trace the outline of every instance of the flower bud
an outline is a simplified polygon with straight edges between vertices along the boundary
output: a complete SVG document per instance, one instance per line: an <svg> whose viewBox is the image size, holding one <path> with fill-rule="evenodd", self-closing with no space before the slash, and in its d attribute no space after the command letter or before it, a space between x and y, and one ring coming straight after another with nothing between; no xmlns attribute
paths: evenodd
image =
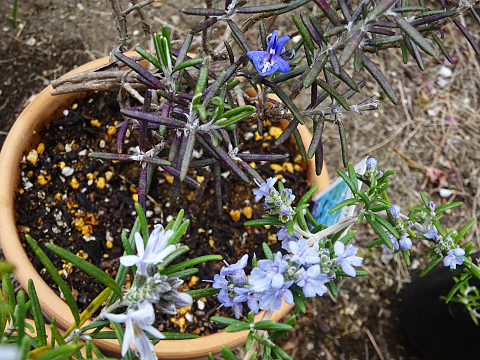
<svg viewBox="0 0 480 360"><path fill-rule="evenodd" d="M155 265L153 264L148 264L147 267L147 275L150 277L154 276L157 272L157 269Z"/></svg>
<svg viewBox="0 0 480 360"><path fill-rule="evenodd" d="M390 214L391 214L394 219L398 219L399 218L401 209L400 206L396 205L392 205L389 209Z"/></svg>
<svg viewBox="0 0 480 360"><path fill-rule="evenodd" d="M376 168L377 166L377 161L376 159L371 157L367 159L366 164L367 168Z"/></svg>
<svg viewBox="0 0 480 360"><path fill-rule="evenodd" d="M428 203L428 207L433 211L435 210L435 204L434 202L430 200Z"/></svg>

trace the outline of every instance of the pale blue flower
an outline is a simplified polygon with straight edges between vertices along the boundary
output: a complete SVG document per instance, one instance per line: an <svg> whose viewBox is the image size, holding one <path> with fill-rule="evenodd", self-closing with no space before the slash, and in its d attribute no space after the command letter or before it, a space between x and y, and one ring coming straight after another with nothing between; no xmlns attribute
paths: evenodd
<svg viewBox="0 0 480 360"><path fill-rule="evenodd" d="M22 360L22 353L21 349L18 345L14 344L3 344L1 345L0 346L0 352L2 360Z"/></svg>
<svg viewBox="0 0 480 360"><path fill-rule="evenodd" d="M400 216L401 209L400 206L393 204L389 209L390 214L391 214L394 219L398 219Z"/></svg>
<svg viewBox="0 0 480 360"><path fill-rule="evenodd" d="M122 356L125 356L130 347L130 342L134 346L136 355L143 360L157 360L153 344L144 332L145 331L160 339L164 339L165 337L162 333L152 326L155 319L155 314L153 306L150 302L144 301L139 306L138 310L129 309L126 314L117 314L105 313L104 316L109 320L118 323L126 323L122 346Z"/></svg>
<svg viewBox="0 0 480 360"><path fill-rule="evenodd" d="M462 256L466 254L464 250L460 248L456 248L449 251L448 251L447 255L444 259L444 265L448 267L449 265L450 269L456 269L456 265L462 265L464 260Z"/></svg>
<svg viewBox="0 0 480 360"><path fill-rule="evenodd" d="M235 297L226 289L224 287L217 295L217 299L223 304L219 307L230 307L230 306L234 308L235 318L239 319L243 309L243 307L242 303L239 303L234 301Z"/></svg>
<svg viewBox="0 0 480 360"><path fill-rule="evenodd" d="M253 62L260 75L265 76L275 73L277 71L282 73L286 73L290 71L290 64L279 55L283 52L284 45L291 39L287 36L283 36L278 39L278 32L276 29L272 34L266 51L248 51L247 55Z"/></svg>
<svg viewBox="0 0 480 360"><path fill-rule="evenodd" d="M264 293L261 297L260 305L260 309L264 310L268 310L272 311L280 309L282 302L282 297L287 304L293 304L294 300L293 295L289 288L293 283L293 281L283 283L281 287L277 289L273 288L268 292Z"/></svg>
<svg viewBox="0 0 480 360"><path fill-rule="evenodd" d="M252 290L259 292L267 291L272 287L276 289L281 288L284 283L284 279L283 275L288 265L287 261L284 260L281 252L277 252L274 260L258 260L258 267L255 267L252 271L249 280Z"/></svg>
<svg viewBox="0 0 480 360"><path fill-rule="evenodd" d="M278 178L274 177L276 178L268 178L265 183L260 184L255 178L254 181L259 187L259 189L254 190L253 193L256 196L255 201L257 202L263 197L271 196L270 195L270 189L273 188Z"/></svg>
<svg viewBox="0 0 480 360"><path fill-rule="evenodd" d="M285 205L281 205L280 208L280 212L282 217L289 217L292 211L291 207Z"/></svg>
<svg viewBox="0 0 480 360"><path fill-rule="evenodd" d="M254 312L254 314L258 314L259 310L259 303L261 296L261 294L256 292L251 289L247 288L238 288L238 287L234 289L234 291L238 296L234 298L234 302L236 303L240 303L247 302L247 304L250 310Z"/></svg>
<svg viewBox="0 0 480 360"><path fill-rule="evenodd" d="M303 288L303 292L306 297L314 297L317 295L321 296L327 292L327 288L324 284L330 281L327 274L321 273L320 265L314 265L307 270L302 272L298 281L297 285Z"/></svg>
<svg viewBox="0 0 480 360"><path fill-rule="evenodd" d="M302 239L297 242L293 242L289 245L290 251L293 255L289 260L292 262L296 262L302 265L307 265L315 264L320 262L320 257L318 252L312 247L308 245L308 240Z"/></svg>
<svg viewBox="0 0 480 360"><path fill-rule="evenodd" d="M412 246L412 240L408 237L406 233L402 235L399 241L399 245L402 250L409 250Z"/></svg>
<svg viewBox="0 0 480 360"><path fill-rule="evenodd" d="M277 226L275 227L280 227L280 230L277 235L278 239L282 241L282 248L286 250L287 252L291 252L290 247L290 243L296 243L301 237L301 235L295 231L294 231L292 235L289 234L286 226Z"/></svg>
<svg viewBox="0 0 480 360"><path fill-rule="evenodd" d="M426 238L436 241L438 241L438 228L437 230L436 226L432 226L428 229L427 233L423 234Z"/></svg>
<svg viewBox="0 0 480 360"><path fill-rule="evenodd" d="M356 256L358 249L351 244L345 249L345 245L340 241L336 241L334 245L334 250L337 257L335 260L336 265L340 265L345 273L352 277L356 276L355 268L354 270L353 266L360 266L363 260L361 257Z"/></svg>
<svg viewBox="0 0 480 360"><path fill-rule="evenodd" d="M221 289L228 288L228 284L229 284L225 277L217 274L214 276L214 280L212 286L212 287L216 289ZM210 280L204 280L207 282L213 282Z"/></svg>
<svg viewBox="0 0 480 360"><path fill-rule="evenodd" d="M220 272L220 276L231 276L231 279L236 286L243 286L245 283L247 278L243 269L246 267L248 260L248 254L245 254L237 263L230 265L224 260L224 262L227 266L222 268Z"/></svg>
<svg viewBox="0 0 480 360"><path fill-rule="evenodd" d="M147 276L147 271L146 271L148 264L157 264L163 260L176 249L175 245L166 246L169 238L175 233L171 230L165 232L163 226L159 225L155 225L154 229L150 235L145 249L143 239L139 232L135 233L135 240L137 252L137 255L127 255L120 257L120 263L127 267L137 265L137 274Z"/></svg>

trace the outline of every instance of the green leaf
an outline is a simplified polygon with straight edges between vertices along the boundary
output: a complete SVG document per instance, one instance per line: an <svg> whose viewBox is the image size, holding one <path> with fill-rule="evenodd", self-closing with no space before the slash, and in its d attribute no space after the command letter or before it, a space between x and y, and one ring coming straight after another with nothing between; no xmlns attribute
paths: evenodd
<svg viewBox="0 0 480 360"><path fill-rule="evenodd" d="M211 296L217 294L220 290L221 289L207 288L203 288L205 289L189 290L184 292L188 294L194 299L197 299L203 297Z"/></svg>
<svg viewBox="0 0 480 360"><path fill-rule="evenodd" d="M358 190L358 185L356 182L352 181L350 177L341 170L340 169L336 169L337 172L342 178L351 190L355 196Z"/></svg>
<svg viewBox="0 0 480 360"><path fill-rule="evenodd" d="M217 316L213 316L209 319L219 324L227 326L235 324L244 324L244 322L239 320L225 317Z"/></svg>
<svg viewBox="0 0 480 360"><path fill-rule="evenodd" d="M435 209L435 213L438 214L449 209L459 206L463 204L463 202L448 203L448 202L444 204Z"/></svg>
<svg viewBox="0 0 480 360"><path fill-rule="evenodd" d="M390 239L378 222L374 220L372 220L370 216L366 216L366 218L368 222L373 229L382 240L389 249L393 249L393 245Z"/></svg>
<svg viewBox="0 0 480 360"><path fill-rule="evenodd" d="M359 202L359 200L355 198L350 198L352 199L347 199L341 202L336 205L331 209L330 208L329 214L330 214L344 207L345 206L349 206L354 205Z"/></svg>
<svg viewBox="0 0 480 360"><path fill-rule="evenodd" d="M185 68L194 66L202 63L203 62L203 58L192 58L194 59L189 59L184 61L176 66L175 67L172 72L172 74L180 70Z"/></svg>
<svg viewBox="0 0 480 360"><path fill-rule="evenodd" d="M349 231L345 236L338 240L339 242L340 240L343 244L347 245L355 235L357 231L355 230L351 231Z"/></svg>
<svg viewBox="0 0 480 360"><path fill-rule="evenodd" d="M287 107L298 122L304 126L305 122L300 112L289 96L288 96L276 85L272 83L271 82L271 87L274 92Z"/></svg>
<svg viewBox="0 0 480 360"><path fill-rule="evenodd" d="M394 236L398 239L400 238L400 236L396 228L389 223L391 222L389 222L380 216L376 216L376 220L386 229Z"/></svg>
<svg viewBox="0 0 480 360"><path fill-rule="evenodd" d="M304 313L306 312L306 308L305 304L307 300L302 290L298 285L294 284L288 289L291 290L294 298L295 305Z"/></svg>
<svg viewBox="0 0 480 360"><path fill-rule="evenodd" d="M177 230L173 230L176 232L168 239L167 243L167 247L169 245L176 245L180 240L183 235L187 229L191 220L187 219L179 226Z"/></svg>
<svg viewBox="0 0 480 360"><path fill-rule="evenodd" d="M23 336L24 338L25 332L25 318L26 314L25 299L25 294L23 290L19 290L17 294L17 306L16 313L15 324L17 328L17 343L21 343Z"/></svg>
<svg viewBox="0 0 480 360"><path fill-rule="evenodd" d="M477 219L472 219L464 226L462 228L455 237L455 244L458 244L460 241L470 229L476 223Z"/></svg>
<svg viewBox="0 0 480 360"><path fill-rule="evenodd" d="M291 329L292 328L290 325L286 324L276 323L275 321L271 320L264 320L256 323L255 322L254 328L257 330L278 331L287 331Z"/></svg>
<svg viewBox="0 0 480 360"><path fill-rule="evenodd" d="M167 268L160 273L163 275L168 275L183 269L189 267L196 265L203 262L217 260L221 260L224 258L220 255L205 255L207 256L203 256L192 259L186 261L172 266Z"/></svg>
<svg viewBox="0 0 480 360"><path fill-rule="evenodd" d="M35 327L37 331L37 339L39 347L47 346L47 336L45 330L45 324L41 307L38 298L34 285L33 280L29 278L28 285L28 292L31 304L31 309L35 324Z"/></svg>
<svg viewBox="0 0 480 360"><path fill-rule="evenodd" d="M299 32L301 36L304 40L306 45L310 51L310 52L314 53L315 49L315 47L312 39L307 29L304 24L300 18L300 17L293 15L292 17L293 21Z"/></svg>
<svg viewBox="0 0 480 360"><path fill-rule="evenodd" d="M139 54L145 59L152 64L157 68L163 71L161 64L155 57L145 50L139 46L135 46L135 51Z"/></svg>
<svg viewBox="0 0 480 360"><path fill-rule="evenodd" d="M410 264L410 251L408 250L402 250L401 248L401 251L407 265L408 267Z"/></svg>
<svg viewBox="0 0 480 360"><path fill-rule="evenodd" d="M10 276L10 273L6 272L1 273L2 283L2 290L5 297L11 309L15 309L15 295Z"/></svg>
<svg viewBox="0 0 480 360"><path fill-rule="evenodd" d="M443 258L443 257L436 254L434 254L433 257L432 261L428 264L427 265L420 275L422 277L435 267Z"/></svg>
<svg viewBox="0 0 480 360"><path fill-rule="evenodd" d="M411 40L417 44L420 48L433 57L435 57L436 53L434 49L430 43L421 35L419 31L404 18L399 15L394 16L394 20L399 26L408 36Z"/></svg>
<svg viewBox="0 0 480 360"><path fill-rule="evenodd" d="M355 169L352 164L349 164L348 167L348 174L351 181L355 189L355 192L358 191L358 184L357 175Z"/></svg>
<svg viewBox="0 0 480 360"><path fill-rule="evenodd" d="M384 244L384 241L382 239L379 239L375 240L366 244L365 247L365 248L369 248L378 247Z"/></svg>
<svg viewBox="0 0 480 360"><path fill-rule="evenodd" d="M375 212L379 212L388 210L390 207L389 205L379 204L378 204L370 207L370 211Z"/></svg>
<svg viewBox="0 0 480 360"><path fill-rule="evenodd" d="M262 245L263 250L266 258L269 260L274 260L274 256L275 257L267 243L263 242Z"/></svg>
<svg viewBox="0 0 480 360"><path fill-rule="evenodd" d="M223 358L226 360L237 360L236 356L234 354L228 347L224 345L221 350Z"/></svg>
<svg viewBox="0 0 480 360"><path fill-rule="evenodd" d="M309 87L316 81L319 74L323 69L328 61L328 57L326 55L322 55L317 57L312 65L308 71L303 81L303 86L305 87Z"/></svg>
<svg viewBox="0 0 480 360"><path fill-rule="evenodd" d="M428 198L425 193L421 192L420 191L420 195L422 199L422 200L424 203L426 208L428 208L428 204L429 202Z"/></svg>
<svg viewBox="0 0 480 360"><path fill-rule="evenodd" d="M468 280L473 276L469 275L462 281L458 281L452 288L449 292L445 300L448 304L450 301L458 290L464 285L466 285L468 284Z"/></svg>
<svg viewBox="0 0 480 360"><path fill-rule="evenodd" d="M42 263L44 267L57 285L63 294L66 302L70 309L74 318L76 324L78 327L80 321L79 310L76 302L72 294L70 289L61 276L58 272L56 268L43 251L33 238L27 233L26 239L36 256Z"/></svg>
<svg viewBox="0 0 480 360"><path fill-rule="evenodd" d="M358 191L356 194L359 196L364 203L365 205L365 210L369 210L371 205L371 202L367 195L363 192L362 191Z"/></svg>
<svg viewBox="0 0 480 360"><path fill-rule="evenodd" d="M144 242L145 249L148 241L149 235L148 225L145 214L141 206L137 201L135 204L135 209L137 213L137 215L140 220L140 226L142 233L142 235Z"/></svg>
<svg viewBox="0 0 480 360"><path fill-rule="evenodd" d="M346 276L350 277L350 275L347 275L344 271L340 269L336 269L335 272L337 276L339 276L346 277ZM368 272L363 270L355 270L356 274L356 276L364 276L368 275Z"/></svg>
<svg viewBox="0 0 480 360"><path fill-rule="evenodd" d="M298 203L297 206L297 208L305 204L307 204L308 201L313 195L317 190L319 186L317 185L316 185L312 188L306 193L305 194Z"/></svg>
<svg viewBox="0 0 480 360"><path fill-rule="evenodd" d="M246 226L254 226L273 225L285 225L281 220L277 218L278 219L259 219L248 221L243 224Z"/></svg>
<svg viewBox="0 0 480 360"><path fill-rule="evenodd" d="M334 298L337 298L338 296L338 290L336 286L336 285L333 280L330 280L327 284L331 293Z"/></svg>
<svg viewBox="0 0 480 360"><path fill-rule="evenodd" d="M45 246L47 248L51 251L60 256L61 258L70 262L81 270L87 273L101 282L106 286L116 293L119 298L123 298L123 293L119 285L109 276L103 271L96 267L90 263L75 255L68 251L57 246L52 243L46 243Z"/></svg>
<svg viewBox="0 0 480 360"><path fill-rule="evenodd" d="M333 86L324 81L320 79L317 79L316 82L319 86L335 99L344 109L348 111L350 109L346 100Z"/></svg>
<svg viewBox="0 0 480 360"><path fill-rule="evenodd" d="M250 324L245 323L241 322L243 323L238 323L229 325L225 330L227 332L238 332L248 330L250 329Z"/></svg>
<svg viewBox="0 0 480 360"><path fill-rule="evenodd" d="M190 268L192 269L185 269L168 275L169 277L173 277L182 278L193 275L197 273L198 273L199 269L195 268Z"/></svg>

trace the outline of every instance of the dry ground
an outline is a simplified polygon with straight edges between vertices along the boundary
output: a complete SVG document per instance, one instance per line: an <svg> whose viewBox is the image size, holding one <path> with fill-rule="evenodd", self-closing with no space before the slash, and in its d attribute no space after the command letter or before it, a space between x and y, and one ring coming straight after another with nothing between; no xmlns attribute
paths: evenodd
<svg viewBox="0 0 480 360"><path fill-rule="evenodd" d="M447 46L457 59L454 65L448 64L442 55L427 62L425 72L421 72L413 61L404 65L398 52L392 50L376 59L402 101L395 107L387 101L383 101L379 110L365 115L347 115L345 119L351 162L355 163L367 155L379 158L379 168L396 170L389 193L391 200L403 207L419 205L419 192L423 191L437 203L441 202L438 185L428 180L427 174L444 173L443 187L454 191L448 201L463 201L465 205L454 210L445 219L445 225L456 227L477 216L480 160L479 100L478 95L480 83L479 59L453 26L446 26ZM96 58L108 55L115 38L113 19L104 1L44 0L18 2L18 21L21 27L14 30L9 18L14 0L7 0L4 4L0 25L0 138L2 144L9 129L21 111L45 85L74 67ZM417 359L405 338L401 319L402 295L412 276L424 266L425 245L416 242L412 250L412 264L409 268L397 257L383 256L380 251L365 252L364 268L371 274L367 278L341 281L340 297L336 300L326 296L311 303L307 315L299 318L300 326L293 331L285 346L295 359ZM176 38L187 30L192 20L179 12L180 6L192 6L192 1L165 0L156 2L150 12L153 29L159 29L162 23L168 25ZM341 168L338 136L335 128L327 126L324 135L325 157L331 177L337 167ZM146 43L138 17L130 17L129 29L136 29L129 47ZM359 247L372 239L373 231L363 226L355 240ZM292 26L288 16L277 19L278 28L288 33ZM365 94L379 93L379 87L368 78ZM480 248L478 226L466 237L474 240ZM445 76L444 66L452 71L452 76ZM368 95L359 94L359 102ZM311 4L307 10L317 11Z"/></svg>

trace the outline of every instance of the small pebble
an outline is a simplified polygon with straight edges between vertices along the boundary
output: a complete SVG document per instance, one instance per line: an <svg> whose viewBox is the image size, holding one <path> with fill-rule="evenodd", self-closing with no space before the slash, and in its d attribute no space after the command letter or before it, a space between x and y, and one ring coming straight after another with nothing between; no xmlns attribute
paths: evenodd
<svg viewBox="0 0 480 360"><path fill-rule="evenodd" d="M248 206L244 207L243 211L242 211L245 216L247 219L251 219L253 214L253 210L251 206Z"/></svg>
<svg viewBox="0 0 480 360"><path fill-rule="evenodd" d="M453 192L451 190L447 189L440 189L440 196L444 198L447 198L451 196Z"/></svg>
<svg viewBox="0 0 480 360"><path fill-rule="evenodd" d="M60 168L60 169L64 170L62 169L66 166L65 162L60 162L58 165Z"/></svg>
<svg viewBox="0 0 480 360"><path fill-rule="evenodd" d="M275 126L271 126L269 130L269 135L276 139L281 135L283 131L282 130L281 128Z"/></svg>
<svg viewBox="0 0 480 360"><path fill-rule="evenodd" d="M453 74L452 70L447 67L443 66L442 66L439 72L439 75L445 77L451 77Z"/></svg>
<svg viewBox="0 0 480 360"><path fill-rule="evenodd" d="M40 175L37 177L37 181L42 185L44 185L48 183L48 181L52 178L49 176Z"/></svg>
<svg viewBox="0 0 480 360"><path fill-rule="evenodd" d="M108 135L114 135L116 132L116 128L114 126L110 126L107 131Z"/></svg>
<svg viewBox="0 0 480 360"><path fill-rule="evenodd" d="M136 202L138 202L138 194L132 194L132 199Z"/></svg>
<svg viewBox="0 0 480 360"><path fill-rule="evenodd" d="M205 177L203 176L197 176L196 179L201 185L205 179Z"/></svg>
<svg viewBox="0 0 480 360"><path fill-rule="evenodd" d="M68 116L69 112L69 110L64 110L63 113L64 116Z"/></svg>
<svg viewBox="0 0 480 360"><path fill-rule="evenodd" d="M70 176L74 173L74 169L70 167L66 166L62 169L62 175L66 177Z"/></svg>
<svg viewBox="0 0 480 360"><path fill-rule="evenodd" d="M200 310L204 310L205 306L205 304L202 300L198 300L197 303L198 309Z"/></svg>
<svg viewBox="0 0 480 360"><path fill-rule="evenodd" d="M173 220L173 216L172 215L168 215L166 219L167 223L171 222Z"/></svg>
<svg viewBox="0 0 480 360"><path fill-rule="evenodd" d="M113 172L112 171L109 171L105 172L105 177L107 182L110 181L113 176Z"/></svg>
<svg viewBox="0 0 480 360"><path fill-rule="evenodd" d="M39 153L39 154L43 153L45 149L45 145L43 143L39 143L37 147L37 153Z"/></svg>
<svg viewBox="0 0 480 360"><path fill-rule="evenodd" d="M102 148L103 148L107 145L106 144L105 140L102 139L99 143L99 147Z"/></svg>
<svg viewBox="0 0 480 360"><path fill-rule="evenodd" d="M102 189L105 187L106 183L106 181L104 177L100 177L99 179L98 177L97 184L97 188Z"/></svg>
<svg viewBox="0 0 480 360"><path fill-rule="evenodd" d="M241 214L239 210L231 210L229 213L233 221L236 222L240 220L240 218Z"/></svg>
<svg viewBox="0 0 480 360"><path fill-rule="evenodd" d="M277 164L270 164L270 168L276 172L282 171L283 169L283 167L281 165Z"/></svg>
<svg viewBox="0 0 480 360"><path fill-rule="evenodd" d="M185 317L188 322L192 322L193 320L193 315L189 313L185 314Z"/></svg>
<svg viewBox="0 0 480 360"><path fill-rule="evenodd" d="M78 108L78 104L76 103L72 105L72 109L75 110Z"/></svg>
<svg viewBox="0 0 480 360"><path fill-rule="evenodd" d="M95 120L91 120L90 122L92 126L96 127L100 127L101 125L101 124L96 118Z"/></svg>
<svg viewBox="0 0 480 360"><path fill-rule="evenodd" d="M109 240L107 240L106 243L106 247L109 249L113 248L113 242Z"/></svg>
<svg viewBox="0 0 480 360"><path fill-rule="evenodd" d="M71 144L66 144L65 147L65 152L68 153L72 151L72 147Z"/></svg>
<svg viewBox="0 0 480 360"><path fill-rule="evenodd" d="M87 150L85 149L79 152L78 153L79 156L85 156L87 154Z"/></svg>
<svg viewBox="0 0 480 360"><path fill-rule="evenodd" d="M38 158L38 154L37 150L33 149L32 149L27 156L27 158L26 159L35 166L37 165Z"/></svg>

